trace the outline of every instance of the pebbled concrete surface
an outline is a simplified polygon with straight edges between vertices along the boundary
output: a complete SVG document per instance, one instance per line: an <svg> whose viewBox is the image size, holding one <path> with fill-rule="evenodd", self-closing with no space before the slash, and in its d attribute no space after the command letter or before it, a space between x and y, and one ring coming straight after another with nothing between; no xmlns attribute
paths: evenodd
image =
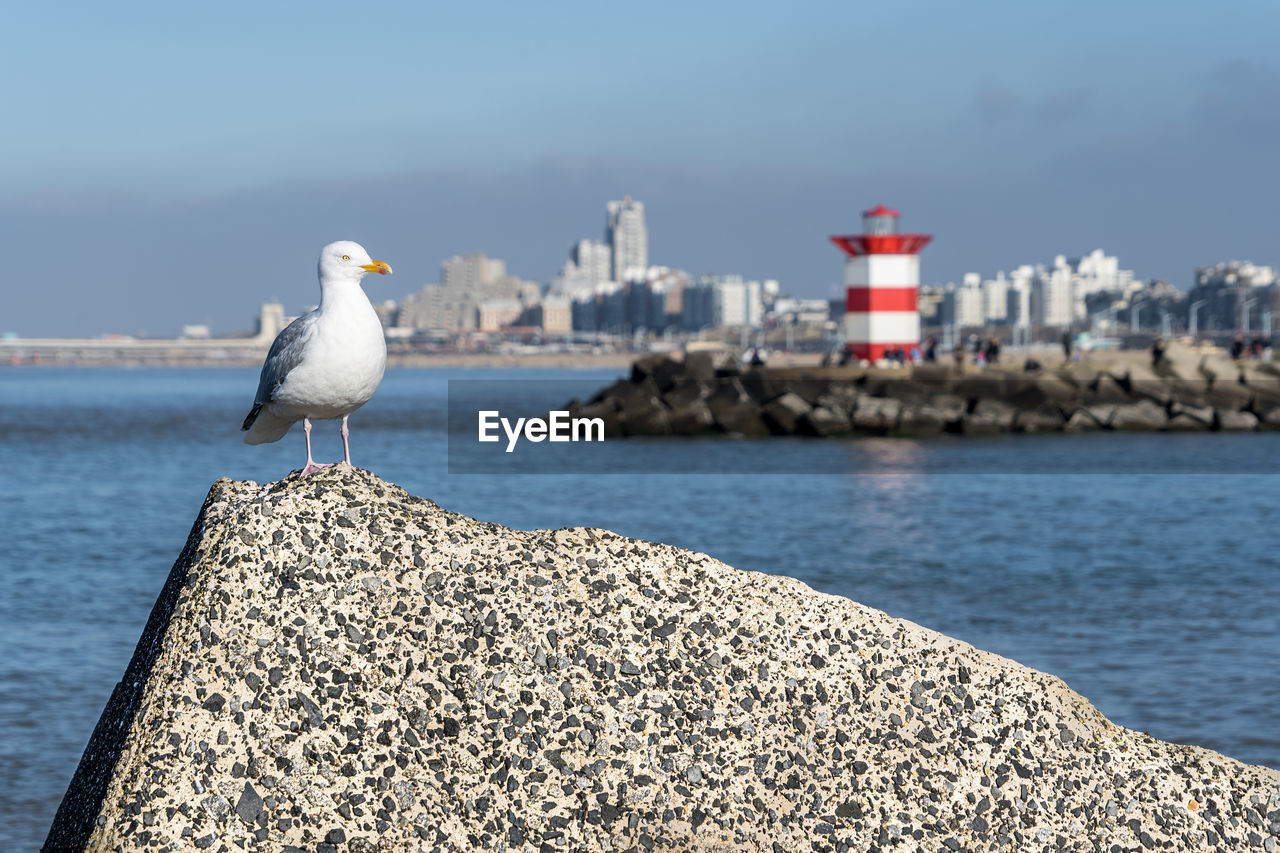
<svg viewBox="0 0 1280 853"><path fill-rule="evenodd" d="M701 554L588 529L523 532L453 514L360 470L341 466L267 485L219 480L213 487L126 673L96 730L53 826L44 850L258 851L493 850L839 851L844 850L1274 850L1280 827L1280 773L1116 727L1058 679L785 577L740 571Z"/></svg>

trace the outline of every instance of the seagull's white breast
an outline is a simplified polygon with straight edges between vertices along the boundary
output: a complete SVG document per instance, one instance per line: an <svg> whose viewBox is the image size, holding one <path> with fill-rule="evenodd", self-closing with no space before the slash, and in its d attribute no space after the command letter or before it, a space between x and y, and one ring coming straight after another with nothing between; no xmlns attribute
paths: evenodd
<svg viewBox="0 0 1280 853"><path fill-rule="evenodd" d="M370 399L380 383L385 369L386 353L384 333L379 317L357 284L351 293L322 306L304 344L301 361L285 378L270 407L274 414L293 418L330 419L350 414Z"/></svg>

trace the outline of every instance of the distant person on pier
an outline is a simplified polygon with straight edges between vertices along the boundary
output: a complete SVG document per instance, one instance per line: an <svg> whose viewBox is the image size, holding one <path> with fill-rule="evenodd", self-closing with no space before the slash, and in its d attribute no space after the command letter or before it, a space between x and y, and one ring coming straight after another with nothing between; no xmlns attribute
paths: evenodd
<svg viewBox="0 0 1280 853"><path fill-rule="evenodd" d="M936 362L936 354L937 342L936 337L931 336L926 340L922 358L926 362Z"/></svg>
<svg viewBox="0 0 1280 853"><path fill-rule="evenodd" d="M1072 354L1072 336L1069 330L1062 332L1061 343L1063 350L1064 360L1070 361Z"/></svg>
<svg viewBox="0 0 1280 853"><path fill-rule="evenodd" d="M957 374L964 374L965 358L964 349L962 344L958 342L953 347L952 352L954 369Z"/></svg>
<svg viewBox="0 0 1280 853"><path fill-rule="evenodd" d="M1151 347L1152 363L1152 368L1158 368L1164 357L1165 351L1165 343L1162 337L1156 337Z"/></svg>
<svg viewBox="0 0 1280 853"><path fill-rule="evenodd" d="M988 339L987 346L987 357L988 363L993 364L998 363L1000 348L1000 343L997 337L993 335Z"/></svg>
<svg viewBox="0 0 1280 853"><path fill-rule="evenodd" d="M1230 356L1232 360L1238 360L1242 357L1245 347L1243 335L1238 332L1234 337L1230 349Z"/></svg>

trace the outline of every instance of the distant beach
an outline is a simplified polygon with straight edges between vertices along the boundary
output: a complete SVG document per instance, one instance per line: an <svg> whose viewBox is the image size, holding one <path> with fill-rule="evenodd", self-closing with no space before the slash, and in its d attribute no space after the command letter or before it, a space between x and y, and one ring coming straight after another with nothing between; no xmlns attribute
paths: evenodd
<svg viewBox="0 0 1280 853"><path fill-rule="evenodd" d="M0 366L74 367L259 367L269 350L266 343L256 344L251 341L126 341L70 340L54 342L36 339L0 341ZM393 345L388 352L388 366L402 368L524 368L589 370L614 368L625 369L645 353L624 351L576 352L537 350L514 352L453 352L431 353L397 352ZM823 356L819 353L776 353L769 362L776 366L816 366Z"/></svg>

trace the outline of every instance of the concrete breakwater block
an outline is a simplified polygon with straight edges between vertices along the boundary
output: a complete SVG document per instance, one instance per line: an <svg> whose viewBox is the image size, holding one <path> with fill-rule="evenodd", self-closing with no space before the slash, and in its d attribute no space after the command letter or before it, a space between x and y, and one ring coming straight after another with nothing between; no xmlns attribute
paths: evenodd
<svg viewBox="0 0 1280 853"><path fill-rule="evenodd" d="M57 814L45 851L170 850L256 851L505 850L1270 850L1280 829L1280 773L1116 727L1058 679L840 597L821 594L792 579L734 569L705 555L589 529L520 532L448 512L362 471L343 466L265 486L224 480L215 483Z"/></svg>

